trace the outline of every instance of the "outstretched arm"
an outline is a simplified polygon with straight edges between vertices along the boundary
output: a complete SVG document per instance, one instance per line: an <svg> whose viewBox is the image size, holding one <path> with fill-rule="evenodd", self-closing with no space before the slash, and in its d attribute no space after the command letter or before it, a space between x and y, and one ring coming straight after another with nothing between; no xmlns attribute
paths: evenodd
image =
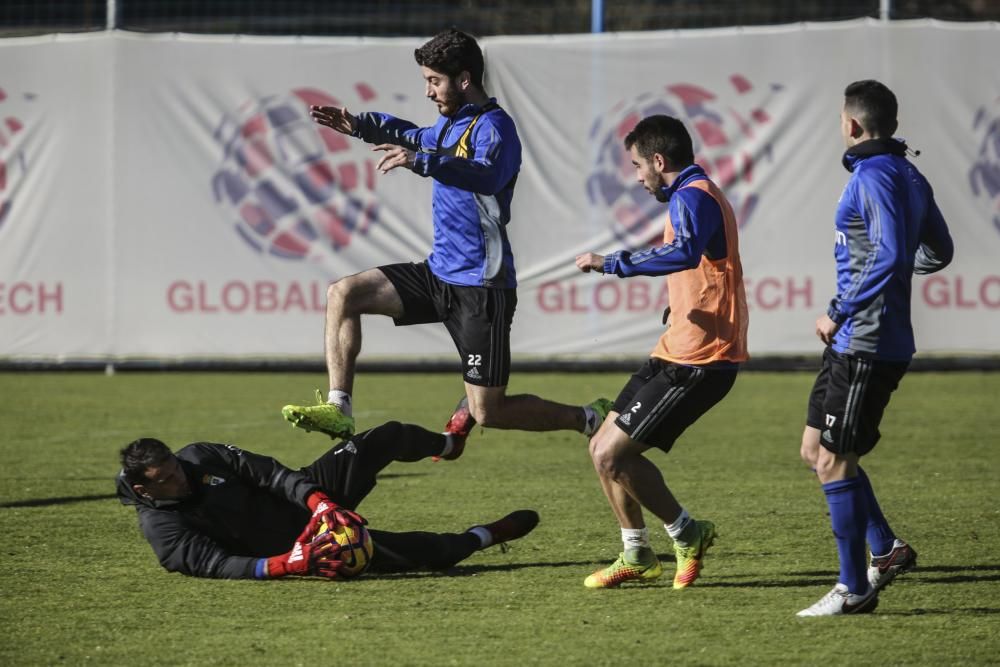
<svg viewBox="0 0 1000 667"><path fill-rule="evenodd" d="M144 535L152 547L161 565L168 571L198 577L236 579L255 579L255 569L258 559L251 557L232 555L212 539L187 527L181 518L172 512L140 513L140 525Z"/></svg>
<svg viewBox="0 0 1000 667"><path fill-rule="evenodd" d="M380 144L390 144L407 148L411 150L421 150L425 130L431 128L421 128L410 122L387 114L376 112L363 112L354 116L345 107L327 106L311 106L310 113L315 122L338 132L360 138L367 143Z"/></svg>
<svg viewBox="0 0 1000 667"><path fill-rule="evenodd" d="M486 195L495 195L509 185L519 171L521 159L520 148L515 138L507 140L502 137L499 129L491 123L482 123L473 134L473 158L418 152L413 157L412 170L419 175L432 177L443 184Z"/></svg>
<svg viewBox="0 0 1000 667"><path fill-rule="evenodd" d="M698 192L677 191L670 200L670 219L674 234L673 241L651 249L634 253L624 250L607 255L604 259L603 272L625 277L637 275L658 276L685 270L698 266L710 240L723 226L722 211L717 202L705 193Z"/></svg>

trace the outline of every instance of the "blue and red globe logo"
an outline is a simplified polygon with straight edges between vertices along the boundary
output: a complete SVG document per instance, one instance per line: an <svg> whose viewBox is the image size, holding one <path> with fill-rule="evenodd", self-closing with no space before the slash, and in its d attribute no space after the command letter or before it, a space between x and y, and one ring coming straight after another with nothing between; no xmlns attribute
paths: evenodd
<svg viewBox="0 0 1000 667"><path fill-rule="evenodd" d="M772 149L766 128L772 121L766 107L783 88L779 83L758 89L744 76L735 73L729 79L729 85L717 92L689 83L670 84L659 90L645 93L630 101L622 100L592 125L588 138L598 149L594 169L587 183L588 197L591 204L611 210L616 237L632 249L642 247L662 238L665 208L638 183L630 157L623 144L624 138L641 119L651 115L662 114L680 119L691 133L696 161L725 193L733 207L738 223L743 228L751 219L759 201L757 190L760 165L772 162Z"/></svg>
<svg viewBox="0 0 1000 667"><path fill-rule="evenodd" d="M970 186L973 194L977 199L984 201L991 212L991 220L996 230L1000 233L1000 97L990 105L985 105L977 111L972 128L976 131L979 145L975 163L969 173Z"/></svg>
<svg viewBox="0 0 1000 667"><path fill-rule="evenodd" d="M355 236L366 235L378 218L378 203L375 196L375 162L372 154L361 142L314 123L309 116L309 105L344 105L336 98L313 88L297 88L284 95L272 95L248 102L222 119L213 135L223 149L222 161L212 180L213 193L218 204L224 209L239 235L256 251L287 259L318 259L347 247ZM356 84L355 91L360 102L367 102L377 96L367 84Z"/></svg>
<svg viewBox="0 0 1000 667"><path fill-rule="evenodd" d="M28 168L24 150L25 130L25 123L18 114L20 110L11 103L19 100L30 102L34 101L35 95L31 93L26 93L13 99L9 97L7 91L0 87L0 229L5 224L13 208L14 198Z"/></svg>

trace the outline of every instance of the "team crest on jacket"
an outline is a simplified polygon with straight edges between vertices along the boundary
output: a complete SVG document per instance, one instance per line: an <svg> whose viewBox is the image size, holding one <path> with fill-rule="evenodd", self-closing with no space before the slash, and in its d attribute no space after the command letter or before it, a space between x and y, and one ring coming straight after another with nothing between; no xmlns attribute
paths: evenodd
<svg viewBox="0 0 1000 667"><path fill-rule="evenodd" d="M223 484L227 481L225 478L220 477L208 474L204 474L202 478L202 485L207 486L215 486Z"/></svg>
<svg viewBox="0 0 1000 667"><path fill-rule="evenodd" d="M691 83L670 83L630 100L621 100L609 111L598 117L591 126L589 140L597 149L596 162L587 183L588 199L596 207L609 210L617 238L631 249L643 247L662 237L665 208L637 182L629 153L623 146L624 138L642 118L660 113L682 120L691 135L695 154L695 160L724 192L733 207L739 227L749 224L758 205L757 185L774 160L769 128L774 121L770 110L784 87L779 83L757 87L742 74L732 74L727 82L711 88Z"/></svg>

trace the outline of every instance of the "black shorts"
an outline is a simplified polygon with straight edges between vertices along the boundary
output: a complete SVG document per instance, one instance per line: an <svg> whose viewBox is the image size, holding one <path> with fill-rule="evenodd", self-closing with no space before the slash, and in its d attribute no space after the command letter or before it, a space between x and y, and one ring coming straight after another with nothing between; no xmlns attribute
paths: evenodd
<svg viewBox="0 0 1000 667"><path fill-rule="evenodd" d="M615 401L614 410L620 413L614 423L635 441L669 451L678 437L692 424L723 398L733 387L739 368L710 369L680 365L650 357L629 380Z"/></svg>
<svg viewBox="0 0 1000 667"><path fill-rule="evenodd" d="M442 281L431 272L426 262L393 264L378 267L394 286L403 303L404 313L402 317L394 320L396 326L441 322L445 325L455 344L461 358L464 380L470 384L490 387L507 385L510 372L510 329L517 301L516 289L509 289L454 285Z"/></svg>
<svg viewBox="0 0 1000 667"><path fill-rule="evenodd" d="M813 387L808 406L807 425L821 431L820 443L829 451L839 454L852 452L862 457L872 450L880 438L879 425L890 397L908 368L908 362L889 362L865 359L839 353L828 346L824 352L822 367Z"/></svg>

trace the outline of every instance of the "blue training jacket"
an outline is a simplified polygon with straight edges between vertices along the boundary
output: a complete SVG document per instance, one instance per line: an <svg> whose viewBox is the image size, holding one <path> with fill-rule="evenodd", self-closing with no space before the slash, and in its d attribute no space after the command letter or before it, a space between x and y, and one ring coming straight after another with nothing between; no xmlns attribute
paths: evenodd
<svg viewBox="0 0 1000 667"><path fill-rule="evenodd" d="M889 361L908 361L915 351L911 317L911 275L933 273L949 265L953 255L953 244L945 221L935 202L932 189L925 177L906 158L906 144L896 139L876 139L863 142L847 150L842 163L852 174L841 196L836 215L835 257L837 268L837 295L830 303L827 314L840 325L832 346L837 352Z"/></svg>
<svg viewBox="0 0 1000 667"><path fill-rule="evenodd" d="M450 117L441 116L433 127L419 127L412 123L383 113L369 112L358 114L356 135L368 143L392 143L416 151L413 172L434 178L432 209L434 238L432 250L427 261L432 272L442 281L456 285L513 288L517 285L513 256L506 231L516 178L521 164L521 147L514 122L508 114L492 100L483 107L467 104Z"/></svg>
<svg viewBox="0 0 1000 667"><path fill-rule="evenodd" d="M640 252L618 251L605 256L604 273L627 277L636 275L659 276L697 267L703 254L713 260L725 258L727 253L726 238L722 211L718 202L710 195L701 189L684 187L694 181L709 180L703 169L695 163L682 170L672 185L661 189L668 201L669 220L674 230L674 241Z"/></svg>

